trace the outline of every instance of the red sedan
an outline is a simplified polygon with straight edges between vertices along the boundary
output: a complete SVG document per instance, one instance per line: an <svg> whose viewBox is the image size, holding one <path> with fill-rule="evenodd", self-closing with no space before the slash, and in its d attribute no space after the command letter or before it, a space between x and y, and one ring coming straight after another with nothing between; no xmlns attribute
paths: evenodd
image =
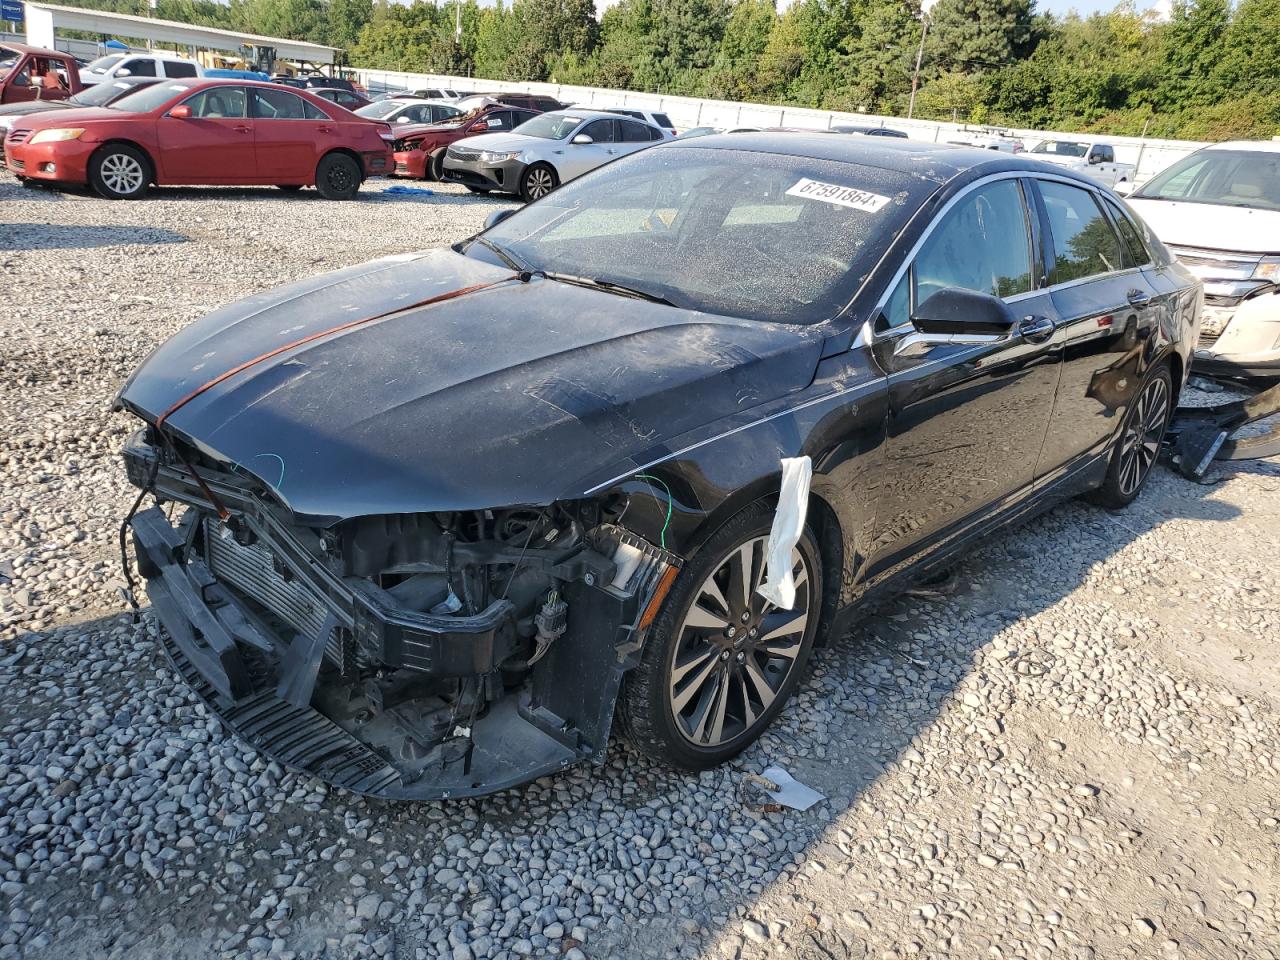
<svg viewBox="0 0 1280 960"><path fill-rule="evenodd" d="M60 184L87 184L109 200L141 198L150 185L277 185L288 191L312 185L327 199L352 199L365 178L391 171L390 125L359 117L308 92L267 83L192 79L160 82L102 108L67 110L21 118L10 131L5 145L7 167L16 177Z"/></svg>

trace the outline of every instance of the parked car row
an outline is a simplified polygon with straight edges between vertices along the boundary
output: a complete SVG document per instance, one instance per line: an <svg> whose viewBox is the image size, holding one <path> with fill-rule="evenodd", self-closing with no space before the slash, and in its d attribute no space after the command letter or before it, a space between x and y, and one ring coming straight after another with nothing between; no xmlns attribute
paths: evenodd
<svg viewBox="0 0 1280 960"><path fill-rule="evenodd" d="M63 108L16 116L5 137L5 165L18 179L33 183L87 185L111 200L142 197L152 184L275 185L289 191L312 185L326 199L350 199L367 177L390 172L392 134L389 124L353 114L306 89L292 89L273 83L193 78L157 81L130 91L106 105Z"/></svg>

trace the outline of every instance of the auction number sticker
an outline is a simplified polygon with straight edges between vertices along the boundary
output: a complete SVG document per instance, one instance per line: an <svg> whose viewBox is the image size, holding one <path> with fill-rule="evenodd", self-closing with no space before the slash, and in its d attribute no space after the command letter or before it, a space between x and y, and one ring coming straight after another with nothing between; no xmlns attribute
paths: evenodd
<svg viewBox="0 0 1280 960"><path fill-rule="evenodd" d="M867 212L875 212L890 202L890 198L855 188L803 178L786 191L786 195L817 200Z"/></svg>

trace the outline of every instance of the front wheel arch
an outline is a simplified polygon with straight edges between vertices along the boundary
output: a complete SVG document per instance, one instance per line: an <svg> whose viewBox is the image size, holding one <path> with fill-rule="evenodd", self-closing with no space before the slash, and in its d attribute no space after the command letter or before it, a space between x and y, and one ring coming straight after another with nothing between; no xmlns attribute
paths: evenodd
<svg viewBox="0 0 1280 960"><path fill-rule="evenodd" d="M140 154L144 164L145 185L153 185L158 183L157 165L150 152L139 143L122 138L115 138L104 142L94 149L86 166L86 179L89 186L93 188L92 173L95 165L103 154L113 147L127 147Z"/></svg>

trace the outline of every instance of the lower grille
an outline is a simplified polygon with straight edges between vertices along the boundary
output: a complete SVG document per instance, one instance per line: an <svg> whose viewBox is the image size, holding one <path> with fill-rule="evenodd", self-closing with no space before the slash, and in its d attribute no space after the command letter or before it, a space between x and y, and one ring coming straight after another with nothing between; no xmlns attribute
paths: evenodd
<svg viewBox="0 0 1280 960"><path fill-rule="evenodd" d="M275 570L270 552L258 544L246 547L238 543L223 526L211 520L205 520L205 538L208 564L215 577L239 592L251 598L294 629L306 636L315 636L321 629L326 617L326 603L309 585L298 579L287 581ZM334 630L327 641L326 655L339 669L344 669L344 653L341 631Z"/></svg>
<svg viewBox="0 0 1280 960"><path fill-rule="evenodd" d="M1219 338L1219 332L1201 331L1198 337L1198 346L1204 348L1213 346Z"/></svg>
<svg viewBox="0 0 1280 960"><path fill-rule="evenodd" d="M16 170L25 170L25 162L16 158L9 161L12 168Z"/></svg>

